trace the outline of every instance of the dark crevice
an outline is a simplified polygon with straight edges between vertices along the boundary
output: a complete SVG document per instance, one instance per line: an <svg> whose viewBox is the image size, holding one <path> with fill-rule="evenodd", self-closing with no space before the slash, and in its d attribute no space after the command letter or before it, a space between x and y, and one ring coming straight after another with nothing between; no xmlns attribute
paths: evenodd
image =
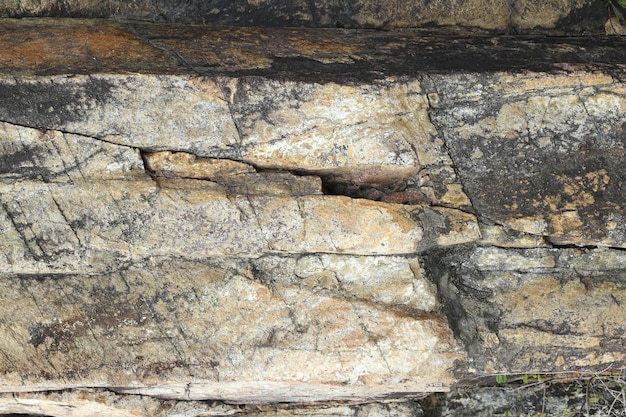
<svg viewBox="0 0 626 417"><path fill-rule="evenodd" d="M375 183L358 183L335 173L329 173L327 169L323 174L316 170L288 169L270 168L257 165L244 158L229 158L225 157L213 158L205 158L211 159L230 161L248 165L258 174L288 174L298 177L315 177L320 179L322 187L321 192L324 195L344 196L350 198L413 206L421 205L456 209L469 214L474 214L473 212L453 207L435 204L418 188L413 186L410 179L404 178L392 178L388 182L382 181ZM223 179L202 178L185 176L171 175L159 172L152 167L147 156L161 151L150 151L137 148L141 156L146 173L154 180L161 178L173 178L202 180L223 183ZM206 157L201 157L189 152L179 152L194 155L199 162ZM163 151L177 153L177 151Z"/></svg>
<svg viewBox="0 0 626 417"><path fill-rule="evenodd" d="M260 166L245 159L219 157L221 158L205 158L209 159L224 160L245 164L254 169L257 174L273 173L280 174L288 174L299 177L315 177L320 178L322 185L322 194L329 195L345 196L351 198L407 205L433 205L427 196L417 188L412 187L408 178L395 178L387 182L380 181L376 183L359 183L349 180L338 174L325 172L321 173L315 170L269 168ZM148 158L149 155L160 151L139 150L146 172L152 179L163 178L180 178L213 181L211 178L203 178L168 175L157 171L151 165ZM197 160L200 161L204 158L189 152L179 152L196 156Z"/></svg>
<svg viewBox="0 0 626 417"><path fill-rule="evenodd" d="M347 181L332 174L320 175L323 186L324 194L331 195L338 195L383 202L408 205L431 205L432 203L428 197L418 188L410 186L408 178L393 179L389 182L367 183L359 183L351 181Z"/></svg>
<svg viewBox="0 0 626 417"><path fill-rule="evenodd" d="M140 149L139 153L142 160L143 166L145 171L150 177L153 181L157 181L157 177L158 177L157 173L152 169L149 162L147 158L147 153L144 151L142 151Z"/></svg>
<svg viewBox="0 0 626 417"><path fill-rule="evenodd" d="M565 249L592 250L603 249L621 251L626 251L626 247L614 246L609 246L597 244L596 245L588 244L579 244L561 243L557 243L554 237L549 236L545 236L544 239L547 243L549 243L551 248L558 249Z"/></svg>

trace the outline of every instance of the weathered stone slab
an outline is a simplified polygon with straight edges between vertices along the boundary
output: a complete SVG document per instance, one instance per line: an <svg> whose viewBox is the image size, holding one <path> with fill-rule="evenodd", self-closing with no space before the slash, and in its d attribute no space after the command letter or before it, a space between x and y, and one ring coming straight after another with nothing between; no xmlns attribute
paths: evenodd
<svg viewBox="0 0 626 417"><path fill-rule="evenodd" d="M355 402L342 403L280 404L253 404L247 405L226 403L214 401L180 401L162 400L146 396L123 394L117 394L110 390L81 388L72 390L26 393L0 394L0 412L22 414L42 414L58 416L83 417L99 417L103 415L115 417L128 417L132 416L159 417L218 416L241 415L259 417L274 416L331 417L340 416L349 417L422 416L421 406L415 401L401 402L392 399L384 402L361 403Z"/></svg>
<svg viewBox="0 0 626 417"><path fill-rule="evenodd" d="M444 1L409 0L402 3L382 3L371 0L321 0L316 2L276 0L264 1L233 0L229 2L190 0L185 1L179 0L135 1L130 3L119 0L94 1L90 0L41 0L4 0L0 5L0 17L50 16L59 17L104 17L167 22L187 22L253 26L271 26L356 27L381 28L433 26L461 26L465 32L471 27L488 29L525 31L549 28L557 28L579 34L594 29L594 22L600 29L608 13L601 3L589 0L552 0L539 3L528 0L505 1L469 0L452 4Z"/></svg>
<svg viewBox="0 0 626 417"><path fill-rule="evenodd" d="M228 75L232 77L257 76L274 79L327 82L332 81L351 84L358 82L381 80L393 76L407 76L412 79L419 73L512 72L516 73L530 71L540 72L613 70L623 73L623 59L626 54L618 45L624 45L624 40L618 37L582 37L577 33L571 37L549 36L474 36L458 35L437 31L411 30L389 30L382 31L360 30L249 27L243 28L202 25L158 25L146 23L134 23L130 26L138 37L159 48L181 57L186 70L203 75Z"/></svg>
<svg viewBox="0 0 626 417"><path fill-rule="evenodd" d="M0 19L0 42L3 52L0 58L0 65L3 74L32 75L58 73L86 74L104 72L134 73L138 72L169 73L180 72L179 65L173 57L132 35L132 32L118 23L106 20L72 19ZM6 0L0 6L7 6Z"/></svg>
<svg viewBox="0 0 626 417"><path fill-rule="evenodd" d="M492 224L480 223L480 227L481 237L480 244L484 246L519 248L553 247L543 236L535 235L517 231L507 227Z"/></svg>
<svg viewBox="0 0 626 417"><path fill-rule="evenodd" d="M146 178L144 166L138 150L113 144L74 134L51 130L32 129L0 122L0 179L4 184L27 179L43 181L47 183L71 183L75 181L126 179L130 180Z"/></svg>
<svg viewBox="0 0 626 417"><path fill-rule="evenodd" d="M626 184L623 173L626 169L626 89L622 82L608 75L599 73L581 73L574 76L569 75L545 77L541 74L513 75L466 75L459 77L435 78L434 85L440 86L438 107L433 113L433 118L442 131L461 180L474 208L491 221L522 232L546 237L555 244L594 245L626 247Z"/></svg>
<svg viewBox="0 0 626 417"><path fill-rule="evenodd" d="M143 149L156 150L185 151L204 156L219 156L237 154L237 150L228 151L240 141L227 105L218 86L210 80L203 82L188 76L141 75L101 75L38 77L5 77L1 83L0 95L3 99L0 105L1 120L27 127L58 130Z"/></svg>
<svg viewBox="0 0 626 417"><path fill-rule="evenodd" d="M527 383L523 383L523 376L510 376L507 384L496 384L492 382L484 386L475 384L463 386L445 394L435 394L432 398L422 402L424 415L434 415L444 417L489 417L502 415L525 416L541 415L554 416L561 416L586 414L590 415L623 414L623 405L610 394L613 390L618 391L623 380L614 376L602 375L596 376L591 372L540 376L543 382L537 382L536 378L531 378ZM493 376L490 381L496 381ZM613 382L616 377L618 382Z"/></svg>
<svg viewBox="0 0 626 417"><path fill-rule="evenodd" d="M36 271L94 271L109 270L109 256L118 256L125 259L155 255L173 255L199 257L216 256L244 256L257 257L264 253L303 253L316 252L362 254L411 254L436 246L445 246L473 241L480 237L475 216L452 209L413 207L334 196L302 196L232 195L205 185L204 181L144 181L84 181L68 184L30 182L24 181L9 185L1 185L0 202L3 234L1 263L5 272Z"/></svg>
<svg viewBox="0 0 626 417"><path fill-rule="evenodd" d="M183 152L175 152L163 151L142 154L143 161L146 169L158 181L158 177L185 179L197 179L215 182L218 189L222 189L231 194L246 195L283 195L292 196L322 194L322 182L318 176L310 175L295 175L288 172L276 171L264 171L260 173L251 165L232 160L196 157L195 155Z"/></svg>
<svg viewBox="0 0 626 417"><path fill-rule="evenodd" d="M64 131L150 151L182 151L203 157L227 158L248 163L260 168L291 170L329 176L334 183L365 184L381 188L413 176L420 170L432 170L432 176L449 177L429 198L437 199L449 192L445 183L455 183L450 161L426 113L428 103L417 82L397 83L392 80L378 84L352 87L333 84L318 85L305 82L274 81L257 78L225 81L187 76L151 76L92 75L88 76L58 76L50 78L6 78L0 81L0 96L7 99L0 104L1 119L19 125ZM154 120L168 120L162 124Z"/></svg>
<svg viewBox="0 0 626 417"><path fill-rule="evenodd" d="M479 84L436 74L456 70L474 73L489 71L577 71L572 76L562 76L565 85L574 79L590 86L596 83L582 70L596 70L598 64L620 77L625 50L618 40L545 39L479 38L450 42L447 38L410 32L386 32L277 29L131 24L110 29L127 35L124 42L139 44L177 58L176 76L158 65L141 71L171 74L167 76L102 74L67 77L80 72L128 72L130 67L121 49L113 49L100 59L109 62L97 71L90 66L78 70L75 63L60 67L53 58L64 54L64 40L59 38L70 24L50 20L36 25L41 36L49 36L50 57L36 55L39 44L27 45L40 60L6 68L23 76L6 76L0 83L0 113L7 122L26 126L71 132L151 151L182 151L204 157L233 159L261 168L296 170L323 176L328 192L397 203L440 205L468 210L471 205L460 183L442 137L429 120L437 105L461 116L461 101L491 93L497 101L501 88L517 90L522 96L535 94L536 83L494 78L490 82L494 87L483 92ZM34 30L32 22L2 21L9 32ZM92 21L76 21L72 30L88 31L97 24ZM83 39L83 48L96 50L101 40L96 36ZM435 118L441 130L455 129L454 116L445 121ZM168 121L155 129L156 118ZM51 78L27 77L34 72ZM527 55L519 54L520 48L531 51ZM559 86L545 84L545 89Z"/></svg>
<svg viewBox="0 0 626 417"><path fill-rule="evenodd" d="M24 21L0 21L5 34L14 30L24 49L22 61L11 38L0 38L11 62L0 69L0 220L0 388L7 392L94 387L114 388L119 395L140 394L163 400L248 402L416 398L420 392L446 389L460 376L497 372L524 373L624 362L622 307L624 300L624 112L626 48L620 39L475 37L452 39L410 31L360 31L164 26L142 23L103 23L101 32L95 21ZM60 410L72 401L38 399ZM57 58L68 45L74 48L65 64ZM143 53L159 62L153 66L134 55ZM131 63L116 46L129 47Z"/></svg>
<svg viewBox="0 0 626 417"><path fill-rule="evenodd" d="M457 337L465 342L470 358L463 372L516 373L551 372L596 366L612 363L623 364L626 360L626 349L623 339L626 329L623 311L626 300L626 254L623 250L605 249L586 250L578 249L508 249L488 247L479 247L472 249L443 251L425 259L425 268L437 283L448 317Z"/></svg>
<svg viewBox="0 0 626 417"><path fill-rule="evenodd" d="M205 25L164 25L134 22L120 23L103 20L75 19L0 19L0 27L5 35L0 38L0 44L7 53L0 58L2 74L47 75L123 73L212 75L239 78L247 76L287 80L330 81L348 82L381 80L393 76L413 76L418 73L508 71L520 72L531 71L618 70L624 61L623 40L618 37L563 37L529 36L518 37L500 36L452 36L448 33L413 30L394 30L384 31L328 29L241 27ZM68 50L71 54L62 60Z"/></svg>
<svg viewBox="0 0 626 417"><path fill-rule="evenodd" d="M220 399L242 402L300 401L355 397L364 398L383 396L391 392L409 393L444 389L453 379L447 370L461 355L444 319L438 314L435 287L424 277L417 260L398 257L358 257L331 255L311 255L303 258L265 257L255 260L214 258L196 261L151 256L109 274L2 274L1 317L0 364L2 379L0 390L7 392L78 386L108 386L167 398L190 399Z"/></svg>

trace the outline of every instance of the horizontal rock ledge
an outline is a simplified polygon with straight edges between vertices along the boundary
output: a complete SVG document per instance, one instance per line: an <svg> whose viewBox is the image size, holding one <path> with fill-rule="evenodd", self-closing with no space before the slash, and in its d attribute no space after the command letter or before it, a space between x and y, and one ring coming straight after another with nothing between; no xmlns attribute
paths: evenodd
<svg viewBox="0 0 626 417"><path fill-rule="evenodd" d="M137 181L78 182L71 184L44 184L37 182L21 182L7 186L0 186L0 218L5 226L2 257L0 263L4 272L48 272L105 271L112 258L129 259L166 255L200 258L214 256L232 256L257 257L265 253L339 253L369 255L414 254L435 246L444 246L468 242L478 239L480 235L475 217L455 209L400 205L336 196L285 196L233 195L204 185L204 181L164 182ZM94 213L107 213L102 218Z"/></svg>
<svg viewBox="0 0 626 417"><path fill-rule="evenodd" d="M320 177L328 193L403 204L443 206L481 214L487 221L524 233L540 236L557 245L626 246L624 190L624 77L624 40L609 38L488 37L452 38L423 35L412 31L385 32L309 29L305 30L167 25L86 20L6 20L0 22L7 29L5 77L0 77L0 114L6 133L6 173L24 172L50 180L50 171L28 165L28 151L47 161L51 157L49 147L72 146L82 149L95 139L142 150L150 169L150 152L184 152L200 158L228 159L260 169L281 170ZM19 153L20 143L29 143L27 153Z"/></svg>
<svg viewBox="0 0 626 417"><path fill-rule="evenodd" d="M153 417L176 417L202 415L224 416L244 413L249 416L260 417L275 415L307 414L312 415L338 415L347 417L388 415L392 413L410 416L422 410L416 402L400 402L393 398L379 402L365 403L355 401L288 404L284 403L267 405L257 404L246 405L238 404L230 404L214 401L180 401L162 400L147 396L124 394L118 394L106 389L85 388L58 392L52 391L47 392L0 394L0 412L7 413L28 414L65 415L73 417L98 417L104 415L115 417L134 417L143 415Z"/></svg>
<svg viewBox="0 0 626 417"><path fill-rule="evenodd" d="M296 257L265 256L256 260L212 257L202 260L182 260L178 257L150 257L123 267L114 273L2 274L0 330L4 336L0 341L1 392L28 391L77 387L117 387L120 391L180 399L218 399L240 402L270 402L381 398L390 393L408 397L420 392L445 389L454 380L449 370L462 355L440 310L435 287L424 274L418 258L310 254Z"/></svg>
<svg viewBox="0 0 626 417"><path fill-rule="evenodd" d="M508 36L504 35L454 36L414 29L384 31L298 28L236 27L205 25L155 24L135 22L120 22L98 19L0 19L0 28L4 34L0 40L4 52L0 60L0 72L6 74L41 75L115 73L185 74L243 76L258 76L281 79L349 82L382 79L389 76L414 75L418 73L508 71L564 72L601 69L623 73L624 41L621 37L594 36Z"/></svg>
<svg viewBox="0 0 626 417"><path fill-rule="evenodd" d="M86 387L115 388L118 392L184 400L224 399L233 402L375 399L446 389L461 378L487 374L551 371L625 363L623 314L626 235L626 122L625 45L622 39L507 37L444 37L408 31L301 30L168 25L87 20L0 20L0 173L0 390L5 392Z"/></svg>
<svg viewBox="0 0 626 417"><path fill-rule="evenodd" d="M600 2L589 0L567 0L538 4L530 0L496 1L470 0L452 5L445 2L434 2L426 0L409 0L399 4L384 4L371 0L320 0L314 4L276 0L257 2L234 0L227 2L192 0L174 0L140 1L130 4L122 0L108 0L100 2L49 0L24 0L19 2L6 1L0 7L0 17L97 17L164 22L223 24L232 24L240 26L337 27L356 28L363 27L387 29L397 27L444 26L447 31L466 32L478 29L497 31L565 33L579 34L601 32L607 16L607 8Z"/></svg>

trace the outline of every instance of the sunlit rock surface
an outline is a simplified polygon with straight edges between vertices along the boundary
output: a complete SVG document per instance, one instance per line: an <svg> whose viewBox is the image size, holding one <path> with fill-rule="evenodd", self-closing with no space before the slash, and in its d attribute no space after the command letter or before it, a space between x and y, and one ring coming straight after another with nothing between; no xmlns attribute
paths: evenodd
<svg viewBox="0 0 626 417"><path fill-rule="evenodd" d="M291 414L289 407L269 408L268 403L320 402L301 413L313 415L421 415L415 400L472 378L496 373L557 372L589 367L624 366L625 241L625 42L619 39L475 37L451 39L409 31L382 32L305 29L274 29L164 25L88 20L0 20L0 165L0 392L0 412L64 415L174 415ZM353 406L353 402L393 401L406 403ZM252 411L223 403L260 404Z"/></svg>
<svg viewBox="0 0 626 417"><path fill-rule="evenodd" d="M621 318L626 297L625 271L626 255L623 251L603 249L506 249L490 247L478 247L473 249L443 250L430 258L426 267L438 281L438 287L450 321L455 327L457 335L465 342L471 357L469 363L481 370L506 374L542 372L546 369L557 371L589 367L594 364L623 363L626 358L623 337L626 325Z"/></svg>

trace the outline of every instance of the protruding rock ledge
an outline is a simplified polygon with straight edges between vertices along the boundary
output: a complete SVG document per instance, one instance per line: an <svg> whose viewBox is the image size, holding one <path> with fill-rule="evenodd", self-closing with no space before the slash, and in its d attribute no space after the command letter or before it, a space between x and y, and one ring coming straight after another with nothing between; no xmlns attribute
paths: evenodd
<svg viewBox="0 0 626 417"><path fill-rule="evenodd" d="M0 6L0 17L96 17L164 22L220 24L247 26L330 27L390 29L400 27L424 27L443 26L448 31L467 33L473 30L511 31L515 33L538 32L581 34L601 31L608 12L602 3L592 0L563 0L540 3L530 0L467 0L457 3L440 2L424 0L407 0L401 3L383 2L372 0L319 0L314 3L303 1L277 0L261 1L231 0L227 2L198 0L138 0L131 3L123 0L83 1L45 0L6 0Z"/></svg>
<svg viewBox="0 0 626 417"><path fill-rule="evenodd" d="M407 206L336 196L237 195L216 189L203 181L100 181L63 184L24 182L1 186L0 211L5 239L0 244L4 251L0 261L4 272L64 272L109 270L110 256L131 259L162 255L195 257L226 256L257 257L265 253L337 253L371 255L414 254L436 246L446 246L474 241L480 237L478 225L474 216L454 209Z"/></svg>
<svg viewBox="0 0 626 417"><path fill-rule="evenodd" d="M117 394L107 389L84 388L72 390L26 393L0 394L0 413L41 414L53 416L86 417L145 417L235 416L242 415L253 417L286 417L294 415L305 416L379 417L392 415L418 417L422 416L419 404L413 401L403 402L393 398L377 402L364 403L359 401L304 403L295 404L285 403L267 405L256 403L247 405L226 403L215 401L181 401L163 400L143 395Z"/></svg>
<svg viewBox="0 0 626 417"><path fill-rule="evenodd" d="M15 38L0 38L7 52L0 74L0 306L2 386L6 391L97 386L170 398L289 401L354 397L415 396L418 391L446 389L460 374L554 370L624 361L622 316L625 231L624 155L626 50L623 40L485 37L451 39L404 32L195 27L92 21L0 21ZM57 58L70 45L67 60Z"/></svg>
<svg viewBox="0 0 626 417"><path fill-rule="evenodd" d="M28 75L94 74L98 73L147 74L194 74L208 76L225 75L231 77L259 76L280 80L301 80L350 83L379 80L392 76L413 76L418 73L486 72L562 72L603 70L623 73L624 41L621 37L595 36L562 36L452 35L448 33L406 29L385 31L329 29L238 27L203 25L156 24L132 22L120 23L107 20L89 19L0 19L2 55L0 59L0 73Z"/></svg>
<svg viewBox="0 0 626 417"><path fill-rule="evenodd" d="M220 399L235 402L271 402L385 398L389 395L412 396L420 392L445 390L454 379L449 371L455 360L464 358L440 313L435 288L424 275L417 258L309 255L297 257L266 256L255 260L215 257L203 260L182 260L178 257L150 257L108 274L2 274L1 311L0 369L2 373L0 391L11 392L78 387L116 387L117 392L138 393L172 399Z"/></svg>

